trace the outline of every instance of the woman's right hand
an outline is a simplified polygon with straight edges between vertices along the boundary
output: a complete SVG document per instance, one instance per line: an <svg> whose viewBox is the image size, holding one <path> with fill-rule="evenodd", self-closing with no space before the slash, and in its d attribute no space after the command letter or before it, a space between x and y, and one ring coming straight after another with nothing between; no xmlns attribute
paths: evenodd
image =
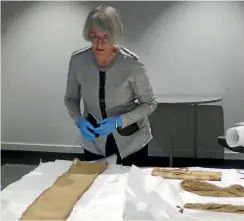
<svg viewBox="0 0 244 221"><path fill-rule="evenodd" d="M95 140L96 138L95 134L93 132L95 129L91 123L87 120L85 118L81 117L79 120L78 125L79 128L82 136L86 139L89 140Z"/></svg>

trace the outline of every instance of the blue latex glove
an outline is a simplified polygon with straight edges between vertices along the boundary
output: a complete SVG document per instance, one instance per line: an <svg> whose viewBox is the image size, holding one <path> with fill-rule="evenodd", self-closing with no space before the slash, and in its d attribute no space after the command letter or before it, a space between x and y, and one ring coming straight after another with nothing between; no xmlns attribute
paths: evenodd
<svg viewBox="0 0 244 221"><path fill-rule="evenodd" d="M95 134L91 131L94 131L95 129L91 123L84 118L82 116L79 120L78 125L79 128L81 133L85 139L90 140L95 140L96 138Z"/></svg>
<svg viewBox="0 0 244 221"><path fill-rule="evenodd" d="M107 136L113 132L117 129L116 126L116 119L117 121L117 126L120 127L122 126L122 120L120 116L115 116L117 117L109 117L97 122L97 123L101 125L102 126L100 126L96 128L95 128L94 132L98 134L103 136Z"/></svg>

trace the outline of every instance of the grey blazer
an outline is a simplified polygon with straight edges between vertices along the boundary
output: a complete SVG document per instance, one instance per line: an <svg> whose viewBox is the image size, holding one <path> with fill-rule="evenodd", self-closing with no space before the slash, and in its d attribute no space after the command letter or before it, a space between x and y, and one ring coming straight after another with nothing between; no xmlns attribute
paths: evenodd
<svg viewBox="0 0 244 221"><path fill-rule="evenodd" d="M121 115L123 122L122 128L112 132L116 142L122 159L136 152L144 147L152 138L151 130L147 116L151 114L155 109L157 105L155 96L144 66L140 61L137 55L122 46L118 46L116 57L112 63L105 69L101 69L97 64L90 46L73 53L70 60L67 81L66 91L64 101L70 115L76 124L78 124L79 118L83 116L95 121L101 120L106 117ZM84 148L93 153L105 156L105 146L107 137L99 136L95 141L91 141L81 138L81 144ZM84 113L81 114L80 103L82 97L84 104Z"/></svg>

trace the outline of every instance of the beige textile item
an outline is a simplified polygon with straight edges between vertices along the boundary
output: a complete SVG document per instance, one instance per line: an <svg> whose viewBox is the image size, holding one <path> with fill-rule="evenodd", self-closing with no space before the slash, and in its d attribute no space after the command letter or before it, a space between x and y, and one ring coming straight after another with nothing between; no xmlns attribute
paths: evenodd
<svg viewBox="0 0 244 221"><path fill-rule="evenodd" d="M173 179L192 180L203 180L216 181L220 181L222 176L222 173L220 172L206 171L196 170L192 170L180 168L159 168L155 167L157 168L153 168L152 175L154 176L158 176L162 177L166 179Z"/></svg>
<svg viewBox="0 0 244 221"><path fill-rule="evenodd" d="M232 185L228 187L221 187L217 186L217 185L202 181L192 180L183 180L180 184L181 188L185 190L186 191L191 192L198 195L203 196L222 197L244 197L244 187L240 185Z"/></svg>
<svg viewBox="0 0 244 221"><path fill-rule="evenodd" d="M108 164L105 162L94 163L92 162L83 162L75 159L71 167L63 175L59 176L53 185L41 193L37 198L27 209L22 215L21 220L66 220L71 213L74 206L80 198L85 192L92 184L98 175L106 170Z"/></svg>
<svg viewBox="0 0 244 221"><path fill-rule="evenodd" d="M235 213L240 214L244 214L244 206L240 206L228 204L224 204L210 203L203 204L199 203L186 203L184 206L184 208L198 210L206 210L220 212Z"/></svg>

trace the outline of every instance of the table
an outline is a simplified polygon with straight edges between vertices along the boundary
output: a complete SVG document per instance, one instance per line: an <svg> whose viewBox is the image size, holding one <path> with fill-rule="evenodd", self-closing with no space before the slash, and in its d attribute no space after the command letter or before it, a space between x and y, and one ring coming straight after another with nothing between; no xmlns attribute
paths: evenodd
<svg viewBox="0 0 244 221"><path fill-rule="evenodd" d="M220 96L201 96L181 95L157 95L156 98L158 103L171 104L180 104L193 105L194 107L194 147L193 145L194 151L194 157L196 160L197 156L197 131L196 133L197 127L197 106L200 104L206 104L218 102L224 99ZM173 150L175 146L175 142L176 132L175 128L176 120L175 115L173 115L172 120L173 125L172 134L172 140L173 144L170 148L169 155L169 166L172 167L173 165Z"/></svg>
<svg viewBox="0 0 244 221"><path fill-rule="evenodd" d="M138 168L142 171L135 171L131 177L131 168L113 164L114 159L109 159L110 164L107 170L102 174L100 174L84 195L77 201L67 221L78 220L91 220L95 221L104 220L131 220L133 219L123 219L124 215L128 215L128 209L126 210L126 199L125 190L128 185L134 184L134 189L144 189L148 193L158 187L158 196L170 204L175 210L179 203L206 203L213 202L226 204L229 203L236 205L244 205L243 198L237 197L228 197L230 198L218 197L212 198L199 196L182 190L180 187L181 180L159 179L155 179L151 174L153 168ZM33 201L44 191L54 183L56 179L71 167L72 161L56 160L55 161L42 163L39 166L16 182L11 184L1 192L1 204L2 208L1 215L2 220L19 220L22 214ZM192 168L188 170L195 169L217 171L222 172L222 181L215 181L216 185L224 186L236 184L244 186L243 171L230 169L193 168ZM185 208L183 215L189 215L195 220L215 219L215 217L219 219L239 220L243 220L243 214L238 214L189 210ZM139 214L147 208L140 203L143 197L137 197L140 195L135 195L130 199L137 199L132 205L127 203L127 209L131 207L132 216L135 212ZM169 218L171 219L188 220L192 220L184 217L176 218ZM166 217L162 216L156 220L170 220ZM162 206L161 215L163 215L162 211L169 208ZM134 218L133 220L141 220L141 218ZM163 182L164 186L158 185ZM130 182L135 180L138 182ZM173 215L177 215L175 212Z"/></svg>

